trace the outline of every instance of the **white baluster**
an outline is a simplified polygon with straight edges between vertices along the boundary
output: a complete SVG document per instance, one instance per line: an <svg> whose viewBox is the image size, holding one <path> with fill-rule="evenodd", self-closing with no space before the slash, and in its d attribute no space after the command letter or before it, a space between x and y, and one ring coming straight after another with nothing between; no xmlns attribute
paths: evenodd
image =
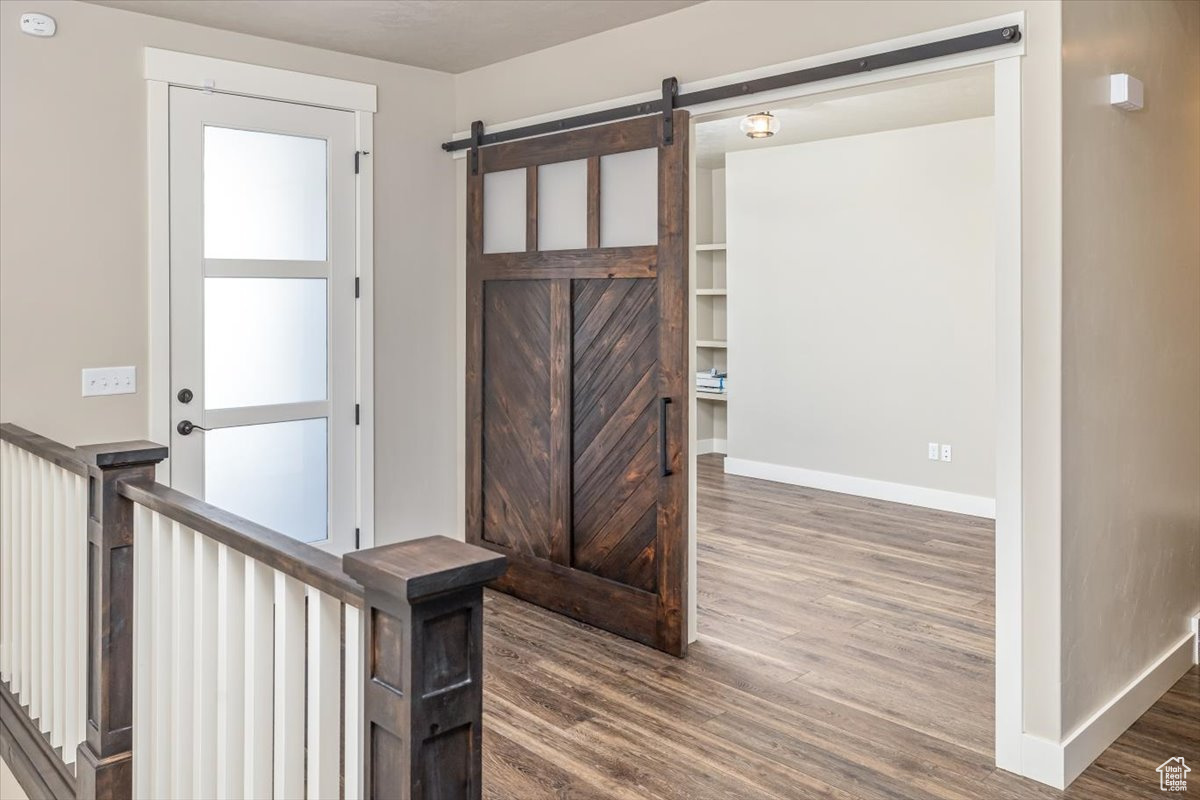
<svg viewBox="0 0 1200 800"><path fill-rule="evenodd" d="M50 695L50 722L51 744L56 747L63 747L66 710L64 705L68 676L65 655L66 612L65 605L64 556L67 552L65 486L70 473L52 464L49 472L53 510L53 543L50 560L51 580L51 626L44 633L50 641L50 661L53 677Z"/></svg>
<svg viewBox="0 0 1200 800"><path fill-rule="evenodd" d="M54 665L52 648L54 619L53 610L53 573L52 564L55 559L54 544L54 501L52 477L54 466L43 459L38 458L42 516L39 537L41 544L41 627L37 630L42 660L41 707L40 725L42 732L49 734L52 728L53 714Z"/></svg>
<svg viewBox="0 0 1200 800"><path fill-rule="evenodd" d="M72 694L74 713L73 726L74 734L70 739L69 753L65 754L66 763L75 763L78 745L86 736L87 629L88 596L87 553L88 478L84 476L73 476L72 505L74 510L70 516L72 547L70 557L74 563L70 585L73 596L72 604L71 631L75 641L73 674L75 683Z"/></svg>
<svg viewBox="0 0 1200 800"><path fill-rule="evenodd" d="M41 634L44 629L42 613L42 564L43 538L40 458L32 455L29 460L29 509L28 540L30 544L30 591L28 595L30 610L29 650L30 656L27 678L28 691L22 699L29 707L30 718L41 721L42 715L42 688L44 669L42 661Z"/></svg>
<svg viewBox="0 0 1200 800"><path fill-rule="evenodd" d="M11 521L12 497L10 487L12 468L10 457L10 444L6 441L0 440L0 681L9 681L11 677L11 667L12 645L11 637L12 585L12 547Z"/></svg>
<svg viewBox="0 0 1200 800"><path fill-rule="evenodd" d="M276 572L276 604L274 692L274 774L273 789L274 797L283 800L296 800L304 796L304 683L305 591L302 582Z"/></svg>
<svg viewBox="0 0 1200 800"><path fill-rule="evenodd" d="M307 797L322 800L339 797L341 733L341 641L342 627L341 602L311 586L307 590L307 692L306 702L307 724Z"/></svg>
<svg viewBox="0 0 1200 800"><path fill-rule="evenodd" d="M153 670L153 607L155 602L153 572L153 542L154 512L140 505L134 505L134 685L133 712L133 794L140 799L151 795L152 749L154 739L153 700L152 692L155 676Z"/></svg>
<svg viewBox="0 0 1200 800"><path fill-rule="evenodd" d="M244 797L256 800L271 798L273 777L273 751L274 605L275 583L274 571L261 563L246 559L246 626L245 649L246 666L245 739L245 780Z"/></svg>
<svg viewBox="0 0 1200 800"><path fill-rule="evenodd" d="M151 567L153 575L153 597L151 640L152 661L151 710L153 719L150 758L149 781L145 798L166 798L171 796L172 746L175 719L172 706L174 683L173 667L174 659L172 632L175 627L174 608L171 599L174 593L173 576L174 524L155 512L153 519Z"/></svg>
<svg viewBox="0 0 1200 800"><path fill-rule="evenodd" d="M242 797L244 789L245 742L244 738L247 667L246 652L246 557L221 544L218 557L218 615L216 718L217 752L215 796L223 800Z"/></svg>
<svg viewBox="0 0 1200 800"><path fill-rule="evenodd" d="M194 540L196 534L190 529L175 522L174 528L172 613L173 617L172 646L173 671L172 702L174 706L174 724L171 730L172 747L171 770L172 797L189 797L192 790L192 771L195 767L194 748L194 731L193 684L195 649L194 644L195 557Z"/></svg>
<svg viewBox="0 0 1200 800"><path fill-rule="evenodd" d="M29 677L32 665L31 642L32 612L30 599L33 582L31 574L33 561L31 548L30 525L31 521L30 506L30 472L32 457L27 451L20 450L18 476L18 533L20 573L16 609L19 630L19 640L16 679L13 688L14 692L19 692L19 701L26 706L29 701Z"/></svg>
<svg viewBox="0 0 1200 800"><path fill-rule="evenodd" d="M362 665L360 655L360 644L362 640L362 616L360 610L348 604L344 608L345 623L344 657L344 719L343 723L344 739L344 800L358 800L361 796L361 755L360 736L362 701Z"/></svg>
<svg viewBox="0 0 1200 800"><path fill-rule="evenodd" d="M217 543L198 532L195 536L195 587L194 628L195 638L193 690L194 737L193 746L193 781L190 797L206 799L216 797L216 705L218 660L217 618L218 604Z"/></svg>

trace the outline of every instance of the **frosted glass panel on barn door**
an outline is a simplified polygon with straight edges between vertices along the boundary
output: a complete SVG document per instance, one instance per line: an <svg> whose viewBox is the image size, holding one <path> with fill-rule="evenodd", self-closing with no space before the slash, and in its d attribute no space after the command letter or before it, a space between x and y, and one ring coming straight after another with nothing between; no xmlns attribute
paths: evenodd
<svg viewBox="0 0 1200 800"><path fill-rule="evenodd" d="M171 483L178 489L274 530L338 553L353 548L355 479L354 250L354 116L347 112L172 87L170 91L171 159L171 400L172 414Z"/></svg>

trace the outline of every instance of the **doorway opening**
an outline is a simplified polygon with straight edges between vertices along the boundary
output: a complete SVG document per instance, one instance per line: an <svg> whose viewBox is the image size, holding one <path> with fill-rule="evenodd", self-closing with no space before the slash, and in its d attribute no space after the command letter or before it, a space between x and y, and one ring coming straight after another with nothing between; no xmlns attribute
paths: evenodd
<svg viewBox="0 0 1200 800"><path fill-rule="evenodd" d="M745 653L770 666L779 681L877 724L880 738L904 731L947 748L943 756L965 764L995 754L997 411L996 69L986 64L714 113L695 120L693 300L695 452L696 642ZM756 125L778 130L769 137L750 138ZM929 758L928 741L910 755Z"/></svg>

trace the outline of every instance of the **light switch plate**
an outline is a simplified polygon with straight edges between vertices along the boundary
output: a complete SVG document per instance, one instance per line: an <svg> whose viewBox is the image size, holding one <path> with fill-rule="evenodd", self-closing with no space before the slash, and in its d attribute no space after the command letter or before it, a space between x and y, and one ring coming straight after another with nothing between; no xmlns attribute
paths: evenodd
<svg viewBox="0 0 1200 800"><path fill-rule="evenodd" d="M940 449L938 443L930 442L928 445L928 459L936 461L940 459Z"/></svg>
<svg viewBox="0 0 1200 800"><path fill-rule="evenodd" d="M125 394L131 394L136 392L136 368L132 366L124 367L96 368L86 368L82 370L82 393L83 397Z"/></svg>

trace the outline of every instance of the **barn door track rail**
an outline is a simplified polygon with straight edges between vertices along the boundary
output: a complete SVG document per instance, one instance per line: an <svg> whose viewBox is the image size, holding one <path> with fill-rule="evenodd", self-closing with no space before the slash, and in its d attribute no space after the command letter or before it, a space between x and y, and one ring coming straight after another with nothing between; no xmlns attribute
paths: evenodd
<svg viewBox="0 0 1200 800"><path fill-rule="evenodd" d="M477 172L478 151L480 147L652 114L663 114L663 144L670 144L673 138L671 110L806 84L1018 42L1022 37L1020 26L1014 25L985 31L751 80L680 94L674 77L663 80L662 99L627 105L486 134L481 121L473 122L471 137L444 142L441 147L448 152L471 149L471 172Z"/></svg>

